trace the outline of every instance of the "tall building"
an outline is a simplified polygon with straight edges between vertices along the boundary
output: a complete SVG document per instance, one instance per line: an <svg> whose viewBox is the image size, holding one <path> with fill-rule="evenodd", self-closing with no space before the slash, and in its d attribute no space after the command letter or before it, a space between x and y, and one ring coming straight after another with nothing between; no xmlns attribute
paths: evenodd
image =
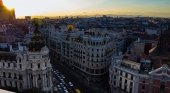
<svg viewBox="0 0 170 93"><path fill-rule="evenodd" d="M62 26L61 27L52 29L52 27L50 28L48 42L50 50L51 48L51 53L54 53L55 56L52 58L56 58L57 62L63 64L67 67L67 66L75 70L75 72L80 73L80 77L82 77L82 80L89 84L93 84L97 82L99 82L96 84L103 83L101 80L106 80L106 79L105 75L108 73L108 69L111 61L111 56L112 54L115 50L114 43L114 39L115 35L114 34L109 32L110 31L105 31L101 29L92 29L84 31L79 30L73 27L74 26L70 26L66 27Z"/></svg>
<svg viewBox="0 0 170 93"><path fill-rule="evenodd" d="M0 52L0 87L3 88L13 88L18 90L19 91L23 91L27 89L31 89L36 88L41 90L42 91L47 92L51 92L53 91L52 74L51 69L52 71L52 67L50 63L49 53L49 49L45 46L44 41L42 37L38 31L35 31L33 36L28 46L22 46L22 45L18 43L18 44L14 46L10 45L10 52Z"/></svg>
<svg viewBox="0 0 170 93"><path fill-rule="evenodd" d="M0 0L0 21L13 21L15 18L15 10L13 9L9 10L11 9L9 9L5 6L4 5L2 0Z"/></svg>

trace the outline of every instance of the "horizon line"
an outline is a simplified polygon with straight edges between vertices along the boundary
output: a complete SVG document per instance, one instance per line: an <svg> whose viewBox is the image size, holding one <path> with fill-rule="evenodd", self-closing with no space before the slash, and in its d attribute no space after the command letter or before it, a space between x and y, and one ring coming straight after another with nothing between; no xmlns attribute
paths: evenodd
<svg viewBox="0 0 170 93"><path fill-rule="evenodd" d="M41 18L45 17L43 18L47 17L51 18L64 17L98 17L99 15L99 17L103 16L114 17L147 17L162 18L170 18L170 16L154 16L140 15L135 15L121 14L96 14L82 15L83 14L76 15L72 14L74 15L71 14L69 15L31 15L19 16L15 18L20 19L27 17L25 16L31 16L31 18L38 18L36 17Z"/></svg>

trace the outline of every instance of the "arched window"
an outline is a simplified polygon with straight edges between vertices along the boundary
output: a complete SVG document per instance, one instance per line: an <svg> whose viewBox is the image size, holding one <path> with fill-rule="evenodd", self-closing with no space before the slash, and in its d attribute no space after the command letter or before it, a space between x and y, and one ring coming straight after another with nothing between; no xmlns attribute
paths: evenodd
<svg viewBox="0 0 170 93"><path fill-rule="evenodd" d="M22 75L19 75L19 80L23 80L23 79Z"/></svg>

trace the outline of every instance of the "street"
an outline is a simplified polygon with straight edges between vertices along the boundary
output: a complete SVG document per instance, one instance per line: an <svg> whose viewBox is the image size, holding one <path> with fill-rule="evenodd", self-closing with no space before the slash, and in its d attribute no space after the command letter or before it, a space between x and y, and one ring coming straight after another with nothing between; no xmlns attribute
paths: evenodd
<svg viewBox="0 0 170 93"><path fill-rule="evenodd" d="M75 87L71 87L71 88L68 86L65 87L68 89L73 89L71 90L75 92L75 89L79 89L81 92L82 93L109 93L107 92L102 92L105 90L101 89L97 89L92 87L88 85L86 85L83 83L85 82L80 79L78 74L76 73L74 73L74 71L69 69L69 68L66 67L62 65L57 63L57 64L54 65L53 63L53 69L54 69L60 72L60 74L65 76L64 82L65 80L66 85L68 85L68 82L72 82L74 86ZM57 76L55 75L57 74L53 74L57 77L54 77L60 82L58 83L62 83L60 85L64 85L62 81L61 82L60 77ZM59 93L66 93L68 92L64 92L62 91ZM71 93L70 90L69 93ZM59 86L61 87L63 86Z"/></svg>
<svg viewBox="0 0 170 93"><path fill-rule="evenodd" d="M54 65L53 67L53 71L52 69L53 74L53 78L54 90L55 91L58 93L75 93L76 88L73 84L72 82L67 79L66 78L64 75L59 72L60 71L56 69Z"/></svg>

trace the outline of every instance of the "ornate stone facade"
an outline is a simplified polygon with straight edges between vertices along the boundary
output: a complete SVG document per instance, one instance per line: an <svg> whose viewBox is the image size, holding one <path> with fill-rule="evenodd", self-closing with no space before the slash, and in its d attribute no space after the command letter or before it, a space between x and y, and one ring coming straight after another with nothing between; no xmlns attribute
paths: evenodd
<svg viewBox="0 0 170 93"><path fill-rule="evenodd" d="M141 67L141 63L136 62L127 60L122 60L122 57L120 56L116 57L115 57L110 67L109 74L110 80L109 82L111 90L111 93L116 93L114 92L122 93L123 90L123 92L132 93L170 93L170 69L167 65L163 65L160 67L156 69L152 69L151 71L148 71L148 73L144 72L146 70L142 70Z"/></svg>
<svg viewBox="0 0 170 93"><path fill-rule="evenodd" d="M29 52L31 51L24 50L26 51L11 52L0 52L0 87L12 87L17 89L20 91L27 89L37 88L42 90L43 91L51 91L52 93L52 85L53 87L52 80L52 75L51 70L52 68L50 62L49 55L49 51L47 47L45 46L41 48L41 51Z"/></svg>

